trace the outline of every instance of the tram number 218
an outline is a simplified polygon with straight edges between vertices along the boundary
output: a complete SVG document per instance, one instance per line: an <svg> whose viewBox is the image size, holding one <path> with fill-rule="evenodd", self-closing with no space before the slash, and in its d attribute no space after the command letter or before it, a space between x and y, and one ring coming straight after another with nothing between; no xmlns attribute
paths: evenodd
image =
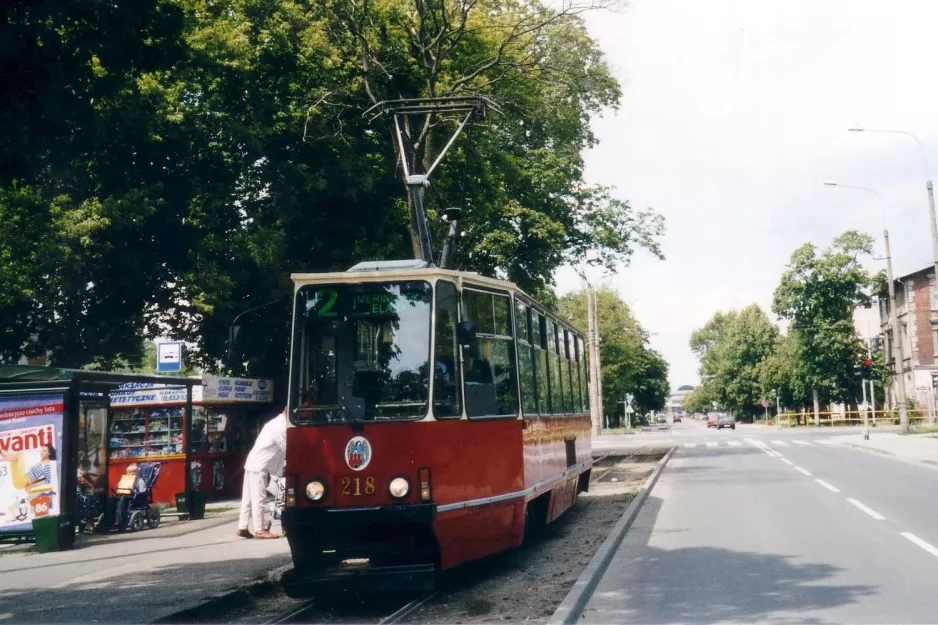
<svg viewBox="0 0 938 625"><path fill-rule="evenodd" d="M376 492L375 479L371 477L362 478L358 477L353 478L343 477L341 481L342 491L342 495L347 496L353 496L372 495Z"/></svg>

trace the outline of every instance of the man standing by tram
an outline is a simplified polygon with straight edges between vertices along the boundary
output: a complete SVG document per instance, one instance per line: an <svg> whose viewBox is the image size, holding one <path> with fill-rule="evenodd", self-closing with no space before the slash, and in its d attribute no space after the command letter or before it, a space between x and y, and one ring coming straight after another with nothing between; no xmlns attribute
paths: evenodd
<svg viewBox="0 0 938 625"><path fill-rule="evenodd" d="M275 539L280 537L266 529L264 512L269 476L279 477L283 475L285 455L287 421L285 409L264 425L245 461L241 508L237 532L238 537L249 538ZM254 535L252 535L248 525L253 522Z"/></svg>

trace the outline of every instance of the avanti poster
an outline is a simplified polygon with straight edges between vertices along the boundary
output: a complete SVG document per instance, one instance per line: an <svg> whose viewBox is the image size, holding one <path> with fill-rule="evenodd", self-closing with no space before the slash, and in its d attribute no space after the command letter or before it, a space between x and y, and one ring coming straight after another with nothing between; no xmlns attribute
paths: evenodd
<svg viewBox="0 0 938 625"><path fill-rule="evenodd" d="M61 486L62 482L60 458L62 447L63 399L62 395L0 398L0 533L31 532L33 518L60 514L61 510Z"/></svg>

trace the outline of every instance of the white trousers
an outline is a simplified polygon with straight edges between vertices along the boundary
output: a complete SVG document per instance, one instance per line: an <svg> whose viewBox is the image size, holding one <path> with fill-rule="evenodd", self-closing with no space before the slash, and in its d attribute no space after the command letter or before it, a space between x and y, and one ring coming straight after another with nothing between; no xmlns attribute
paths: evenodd
<svg viewBox="0 0 938 625"><path fill-rule="evenodd" d="M240 513L238 525L238 529L253 529L254 533L266 530L264 519L264 504L267 497L267 477L265 473L245 470L244 475ZM249 526L253 520L253 528Z"/></svg>

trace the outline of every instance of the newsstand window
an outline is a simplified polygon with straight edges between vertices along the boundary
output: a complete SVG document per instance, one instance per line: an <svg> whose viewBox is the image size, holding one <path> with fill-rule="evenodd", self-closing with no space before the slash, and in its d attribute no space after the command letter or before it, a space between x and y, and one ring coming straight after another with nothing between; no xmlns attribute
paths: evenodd
<svg viewBox="0 0 938 625"><path fill-rule="evenodd" d="M183 442L184 406L172 406L170 407L140 408L124 410L115 410L109 432L110 459L131 458L157 458L184 454Z"/></svg>

